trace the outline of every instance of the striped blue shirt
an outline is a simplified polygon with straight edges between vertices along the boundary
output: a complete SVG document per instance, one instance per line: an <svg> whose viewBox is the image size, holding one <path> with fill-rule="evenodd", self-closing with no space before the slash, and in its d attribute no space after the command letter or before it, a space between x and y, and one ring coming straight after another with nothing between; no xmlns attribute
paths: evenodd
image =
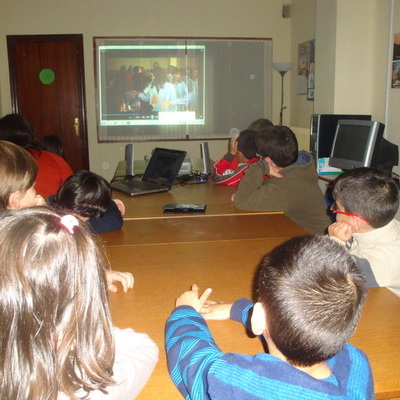
<svg viewBox="0 0 400 400"><path fill-rule="evenodd" d="M167 322L166 329L166 348L169 373L174 383L185 399L190 400L320 400L328 399L367 400L374 398L373 383L369 362L362 351L348 344L338 353L327 362L332 372L331 377L324 379L317 379L278 358L265 353L260 353L254 356L222 352L214 341L203 317L191 307L181 306L174 310ZM239 299L232 307L231 318L248 326L250 312L253 305L249 300Z"/></svg>

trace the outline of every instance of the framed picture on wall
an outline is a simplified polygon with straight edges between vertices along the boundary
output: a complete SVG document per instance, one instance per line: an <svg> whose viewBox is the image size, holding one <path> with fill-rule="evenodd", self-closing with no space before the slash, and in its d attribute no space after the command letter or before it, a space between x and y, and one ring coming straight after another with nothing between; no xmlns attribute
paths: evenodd
<svg viewBox="0 0 400 400"><path fill-rule="evenodd" d="M392 80L391 87L396 89L400 88L400 33L395 33L394 35L393 46L392 69Z"/></svg>
<svg viewBox="0 0 400 400"><path fill-rule="evenodd" d="M311 40L306 42L299 44L298 51L298 63L297 86L297 94L303 94L307 95L307 100L314 100L314 94L315 82L314 78L315 70L315 40Z"/></svg>

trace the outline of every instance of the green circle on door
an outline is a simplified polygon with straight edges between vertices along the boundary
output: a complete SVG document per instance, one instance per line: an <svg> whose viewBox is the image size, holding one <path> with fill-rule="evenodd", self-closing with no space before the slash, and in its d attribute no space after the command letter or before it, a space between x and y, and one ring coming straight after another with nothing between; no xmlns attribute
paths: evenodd
<svg viewBox="0 0 400 400"><path fill-rule="evenodd" d="M40 72L39 76L40 82L47 85L53 83L55 79L55 74L53 70L49 69L44 69Z"/></svg>

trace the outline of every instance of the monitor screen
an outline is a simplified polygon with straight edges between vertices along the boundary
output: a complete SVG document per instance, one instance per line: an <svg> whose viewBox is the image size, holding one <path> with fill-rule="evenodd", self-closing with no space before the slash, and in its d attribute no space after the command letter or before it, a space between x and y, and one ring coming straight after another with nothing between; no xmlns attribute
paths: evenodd
<svg viewBox="0 0 400 400"><path fill-rule="evenodd" d="M365 167L372 166L374 159L378 153L379 148L385 125L375 121L349 120L339 120L337 126L329 164L331 166L345 170L360 167Z"/></svg>

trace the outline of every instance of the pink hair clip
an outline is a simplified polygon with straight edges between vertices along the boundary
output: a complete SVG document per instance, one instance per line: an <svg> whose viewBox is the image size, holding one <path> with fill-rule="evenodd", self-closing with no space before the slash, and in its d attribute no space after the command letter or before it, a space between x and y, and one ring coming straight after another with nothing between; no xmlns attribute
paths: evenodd
<svg viewBox="0 0 400 400"><path fill-rule="evenodd" d="M61 219L61 224L72 234L74 233L73 229L75 226L79 226L79 223L76 217L70 214L62 216Z"/></svg>

